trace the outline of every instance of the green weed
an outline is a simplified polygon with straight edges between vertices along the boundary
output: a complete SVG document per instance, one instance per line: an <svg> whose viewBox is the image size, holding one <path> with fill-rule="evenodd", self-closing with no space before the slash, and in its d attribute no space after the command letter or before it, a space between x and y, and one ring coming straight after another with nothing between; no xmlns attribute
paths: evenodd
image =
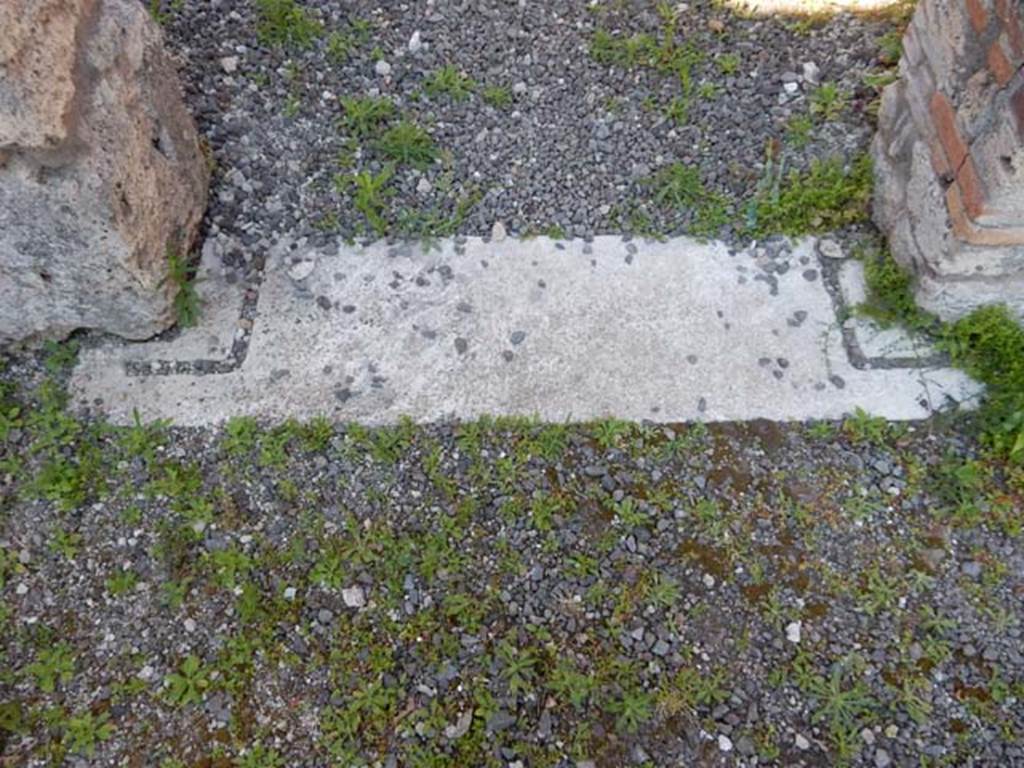
<svg viewBox="0 0 1024 768"><path fill-rule="evenodd" d="M173 304L179 325L186 328L194 326L198 322L201 312L201 303L195 287L196 280L191 279L189 267L185 259L174 250L168 250L168 279L176 289Z"/></svg>
<svg viewBox="0 0 1024 768"><path fill-rule="evenodd" d="M326 49L328 57L334 62L340 64L346 62L356 50L366 44L370 38L371 22L361 19L353 19L345 31L335 30L328 36Z"/></svg>
<svg viewBox="0 0 1024 768"><path fill-rule="evenodd" d="M138 581L138 575L133 571L129 569L118 569L114 574L106 579L105 586L108 592L114 597L118 597L129 592L134 589Z"/></svg>
<svg viewBox="0 0 1024 768"><path fill-rule="evenodd" d="M48 339L44 344L44 350L46 354L44 365L48 372L54 375L72 367L76 361L79 348L79 343L75 340L70 340L63 342L57 342Z"/></svg>
<svg viewBox="0 0 1024 768"><path fill-rule="evenodd" d="M501 674L510 693L514 696L532 691L538 659L529 649L522 649L515 646L512 642L505 640L498 647L497 656L501 664Z"/></svg>
<svg viewBox="0 0 1024 768"><path fill-rule="evenodd" d="M366 137L375 132L380 126L393 115L395 111L394 104L385 97L360 96L342 97L340 101L344 114L341 123L343 127L354 135L360 137Z"/></svg>
<svg viewBox="0 0 1024 768"><path fill-rule="evenodd" d="M806 146L810 143L811 138L814 127L814 123L812 119L806 115L793 115L789 120L787 124L787 137L789 142L796 148L802 148Z"/></svg>
<svg viewBox="0 0 1024 768"><path fill-rule="evenodd" d="M654 697L651 693L635 688L630 688L622 692L620 696L607 703L607 710L616 716L616 728L621 732L631 734L636 733L643 724L650 720L654 713Z"/></svg>
<svg viewBox="0 0 1024 768"><path fill-rule="evenodd" d="M947 326L942 335L942 346L950 353L953 363L987 386L981 417L986 439L997 452L1018 461L1024 460L1024 329L1003 305L978 308L965 317Z"/></svg>
<svg viewBox="0 0 1024 768"><path fill-rule="evenodd" d="M256 0L256 5L258 17L257 32L260 41L265 44L280 47L308 48L320 34L322 30L322 24L311 15L309 11L293 0Z"/></svg>
<svg viewBox="0 0 1024 768"><path fill-rule="evenodd" d="M484 87L481 92L481 97L485 103L497 108L503 108L509 105L513 99L510 91L507 87L496 85L490 85Z"/></svg>
<svg viewBox="0 0 1024 768"><path fill-rule="evenodd" d="M26 667L26 671L33 677L38 688L45 693L52 693L58 684L68 684L74 676L74 651L67 642L59 642L50 647L39 650L35 661Z"/></svg>
<svg viewBox="0 0 1024 768"><path fill-rule="evenodd" d="M438 153L433 140L429 133L421 127L411 121L403 120L386 131L374 145L383 155L397 162L409 164L421 169L426 167L437 158Z"/></svg>
<svg viewBox="0 0 1024 768"><path fill-rule="evenodd" d="M68 752L89 757L93 756L98 743L110 739L116 729L109 721L110 716L107 711L97 715L87 710L71 716L66 723L62 744Z"/></svg>
<svg viewBox="0 0 1024 768"><path fill-rule="evenodd" d="M848 98L838 87L835 83L827 82L817 87L811 94L809 98L809 111L813 117L826 122L836 120L842 113L846 106Z"/></svg>
<svg viewBox="0 0 1024 768"><path fill-rule="evenodd" d="M752 235L779 233L793 236L835 230L866 218L873 184L870 159L866 154L853 160L847 168L840 159L815 160L806 172L792 171L783 182L780 175L771 180L772 169L769 165L769 181L753 201L749 210Z"/></svg>
<svg viewBox="0 0 1024 768"><path fill-rule="evenodd" d="M653 198L656 204L663 209L686 210L694 211L689 228L694 234L704 236L713 234L727 222L727 201L724 196L706 189L697 168L677 162L659 169L646 183L652 191Z"/></svg>
<svg viewBox="0 0 1024 768"><path fill-rule="evenodd" d="M424 83L424 90L430 96L435 98L442 95L446 95L455 101L462 101L468 98L477 85L473 80L459 71L453 64L447 64L430 73Z"/></svg>
<svg viewBox="0 0 1024 768"><path fill-rule="evenodd" d="M739 71L741 60L738 54L730 53L720 55L716 58L716 62L721 73L725 75L732 75Z"/></svg>
<svg viewBox="0 0 1024 768"><path fill-rule="evenodd" d="M210 679L199 658L194 655L189 655L182 663L178 671L165 677L165 696L170 703L180 707L201 703L204 693L210 687Z"/></svg>
<svg viewBox="0 0 1024 768"><path fill-rule="evenodd" d="M548 680L547 687L560 698L567 699L575 709L580 710L596 690L597 682L593 675L581 673L573 662L564 659L559 661Z"/></svg>
<svg viewBox="0 0 1024 768"><path fill-rule="evenodd" d="M392 190L387 187L395 171L390 165L385 167L377 175L366 169L350 176L338 176L335 180L336 186L343 188L352 188L354 206L365 218L375 232L380 235L384 234L389 226L384 216L387 204L387 198L391 196Z"/></svg>

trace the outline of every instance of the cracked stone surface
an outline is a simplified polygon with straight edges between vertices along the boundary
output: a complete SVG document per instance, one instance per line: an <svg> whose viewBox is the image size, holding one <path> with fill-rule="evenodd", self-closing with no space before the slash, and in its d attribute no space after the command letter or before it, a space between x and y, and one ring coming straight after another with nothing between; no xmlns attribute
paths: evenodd
<svg viewBox="0 0 1024 768"><path fill-rule="evenodd" d="M137 344L109 343L84 351L70 386L76 407L101 411L115 422L128 423L136 410L143 419L168 418L181 425L212 424L237 415L307 418L319 414L373 424L393 422L406 415L419 422L484 415L527 415L557 421L612 417L658 421L839 418L859 408L890 419L916 419L975 398L980 388L962 373L937 363L927 349L915 356L915 342L888 331L881 339L867 323L850 328L861 349L852 355L843 331L844 296L857 293L862 274L841 261L819 257L814 239L732 249L721 243L678 238L655 243L604 236L586 241L455 239L428 249L412 244L314 247L281 240L269 251L251 319L239 317L245 285L230 282L210 247L199 287L206 308L201 323L169 340ZM220 373L203 373L189 361L222 354L237 338L245 342L237 362Z"/></svg>

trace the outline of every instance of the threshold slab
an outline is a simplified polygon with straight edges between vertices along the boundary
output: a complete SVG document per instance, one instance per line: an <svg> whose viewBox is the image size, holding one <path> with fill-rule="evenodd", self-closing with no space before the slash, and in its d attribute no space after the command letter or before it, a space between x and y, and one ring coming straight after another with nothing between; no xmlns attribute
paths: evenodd
<svg viewBox="0 0 1024 768"><path fill-rule="evenodd" d="M418 244L340 245L316 249L285 240L266 253L263 279L255 288L229 282L213 249L207 249L198 286L205 308L199 325L167 339L133 344L113 340L83 351L70 383L74 405L102 413L116 423L163 418L180 425L208 425L242 414L270 419L324 417L374 424L391 423L406 415L419 422L497 415L535 416L548 421L577 421L609 417L660 422L837 419L858 408L894 420L916 419L975 400L981 388L960 371L948 367L928 346L886 337L885 345L857 339L857 324L848 324L850 281L862 278L856 269L840 275L844 261L818 256L815 239L735 251L723 243L680 238L657 242L604 236L585 241L453 239L428 248Z"/></svg>

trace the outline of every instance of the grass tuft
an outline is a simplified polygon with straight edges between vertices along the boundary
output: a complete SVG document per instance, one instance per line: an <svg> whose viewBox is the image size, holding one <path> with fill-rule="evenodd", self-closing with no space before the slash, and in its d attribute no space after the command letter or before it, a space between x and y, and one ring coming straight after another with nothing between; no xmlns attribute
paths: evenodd
<svg viewBox="0 0 1024 768"><path fill-rule="evenodd" d="M257 0L256 4L258 16L257 34L262 43L277 47L309 48L322 31L322 24L317 20L304 8L293 0Z"/></svg>
<svg viewBox="0 0 1024 768"><path fill-rule="evenodd" d="M831 231L866 219L872 190L872 174L870 157L863 154L852 161L847 168L839 158L813 162L806 172L793 171L783 180L773 173L773 164L769 164L767 183L752 202L750 227L752 235L759 236L778 233L793 236Z"/></svg>
<svg viewBox="0 0 1024 768"><path fill-rule="evenodd" d="M403 120L386 131L374 145L385 156L395 161L412 165L418 168L424 168L434 161L439 154L432 138L426 130L411 121Z"/></svg>

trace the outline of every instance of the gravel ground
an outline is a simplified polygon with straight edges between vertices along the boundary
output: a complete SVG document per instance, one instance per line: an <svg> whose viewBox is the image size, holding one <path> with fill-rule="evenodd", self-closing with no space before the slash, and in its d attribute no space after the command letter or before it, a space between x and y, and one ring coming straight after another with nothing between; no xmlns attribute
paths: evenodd
<svg viewBox="0 0 1024 768"><path fill-rule="evenodd" d="M649 180L661 169L678 162L698 169L707 193L722 195L723 213L711 229L730 238L765 170L766 152L771 145L776 169L805 167L811 158L850 157L865 149L871 133L869 110L878 92L863 79L885 67L892 22L844 15L815 23L793 18L743 18L712 2L658 6L650 1L514 3L504 0L452 3L309 2L302 7L317 26L306 45L270 42L276 27L262 27L257 4L243 0L163 0L163 23L186 84L188 102L212 148L217 168L208 223L214 234L223 230L249 250L284 233L312 238L369 236L368 219L356 210L350 176L363 171L379 175L386 160L374 143L403 116L428 131L440 154L423 168L399 162L383 192L381 233L402 237L492 233L496 221L510 234L583 236L620 231L673 234L695 230L693 207L659 203ZM607 32L621 56L623 42L640 33L670 47L676 63L669 72L637 61L594 60L594 36ZM394 115L359 137L345 123L341 99L356 96L385 98L394 108ZM472 82L463 98L428 87L434 73L447 65ZM263 0L283 8L290 0Z"/></svg>
<svg viewBox="0 0 1024 768"><path fill-rule="evenodd" d="M0 765L315 766L667 766L726 765L1007 766L1024 764L1024 659L1021 654L1024 473L984 456L959 422L893 426L861 416L844 424L642 425L613 422L568 426L490 422L370 430L329 423L260 425L238 420L215 432L152 425L123 430L73 420L62 410L61 385L67 347L54 347L48 357L10 357L0 380Z"/></svg>

